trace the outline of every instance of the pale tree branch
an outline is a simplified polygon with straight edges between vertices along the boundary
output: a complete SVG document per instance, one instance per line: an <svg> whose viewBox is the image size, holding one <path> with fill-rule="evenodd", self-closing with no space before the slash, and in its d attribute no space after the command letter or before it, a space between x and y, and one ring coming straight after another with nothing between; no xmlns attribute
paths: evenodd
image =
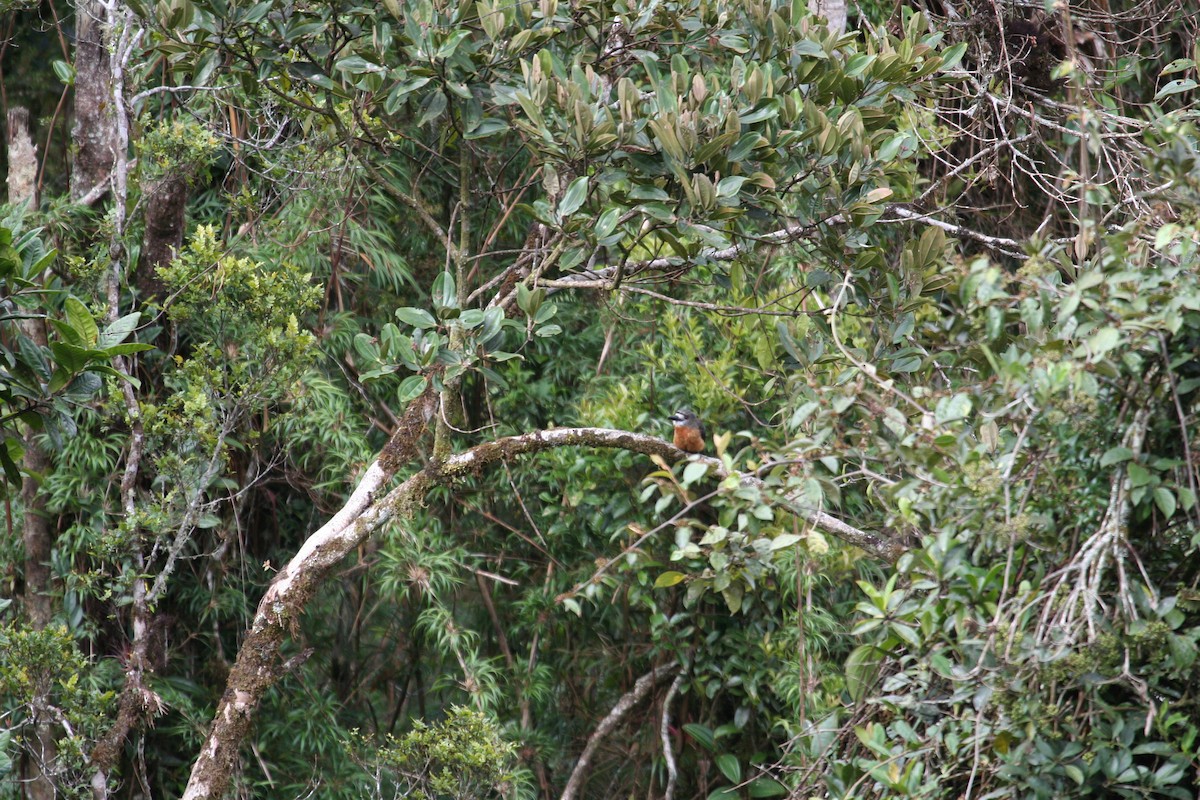
<svg viewBox="0 0 1200 800"><path fill-rule="evenodd" d="M671 722L671 706L678 694L683 682L685 673L681 670L675 677L664 698L660 726L660 736L663 748L663 753L668 775L668 780L664 795L664 800L673 800L678 776L678 771L670 736Z"/></svg>
<svg viewBox="0 0 1200 800"><path fill-rule="evenodd" d="M677 665L671 664L656 668L639 678L632 689L623 695L599 724L589 738L561 795L559 800L574 800L579 794L594 754L601 743L622 721L629 712L639 703L646 698L658 682L679 669Z"/></svg>
<svg viewBox="0 0 1200 800"><path fill-rule="evenodd" d="M897 205L888 208L882 222L892 221L886 218L890 216L903 220L921 222L940 229L957 236L972 239L995 249L1019 255L1023 246L1021 242L1010 238L990 236L967 228L940 220L927 213L917 212L903 206Z"/></svg>
<svg viewBox="0 0 1200 800"><path fill-rule="evenodd" d="M815 223L793 223L779 229L743 240L727 248L708 248L689 258L670 256L605 266L585 272L576 273L557 278L536 280L536 285L552 291L587 289L610 290L627 288L621 283L648 273L658 275L683 271L698 263L733 261L760 248L786 245L803 239L820 226L833 226L845 224L847 219L839 213ZM893 204L885 207L881 222L919 222L941 229L956 236L972 239L999 251L1016 255L1022 252L1022 243L1014 239L986 235L962 226L942 221L930 214L915 211L903 204ZM669 299L659 295L657 299Z"/></svg>
<svg viewBox="0 0 1200 800"><path fill-rule="evenodd" d="M726 248L711 248L703 250L696 256L688 259L676 256L664 257L608 266L584 273L573 274L557 279L539 281L537 285L555 290L570 289L612 289L620 277L630 278L645 272L661 272L681 269L701 260L722 262L734 260L762 246L776 246L796 241L811 233L817 225L795 223L782 228L738 243ZM841 221L842 217L838 215L823 221L824 224L835 224Z"/></svg>
<svg viewBox="0 0 1200 800"><path fill-rule="evenodd" d="M1128 465L1140 456L1151 418L1152 406L1148 404L1136 412L1122 439L1122 445L1132 453L1131 461L1115 464L1110 482L1110 497L1106 512L1097 530L1080 547L1067 564L1057 574L1046 577L1051 589L1043 596L1045 605L1037 630L1038 642L1065 647L1075 644L1083 635L1088 642L1096 641L1097 621L1104 604L1100 596L1100 588L1109 569L1115 569L1118 581L1117 596L1126 619L1135 619L1137 614L1126 569L1126 557L1137 557L1126 537L1132 506L1130 498L1131 484ZM1156 592L1147 579L1146 589L1153 598Z"/></svg>
<svg viewBox="0 0 1200 800"><path fill-rule="evenodd" d="M447 484L516 457L562 447L587 447L621 449L676 462L686 457L704 462L718 479L734 476L744 485L770 491L758 476L727 471L720 459L686 454L658 437L612 429L583 427L543 430L485 443L428 464L389 491L387 487L396 472L417 454L416 441L422 436L438 405L432 386L406 410L391 441L365 472L343 508L308 538L265 593L233 667L207 739L194 765L184 800L222 797L259 700L281 675L278 652L286 633L293 627L307 603L334 566L378 529L392 521L408 519L435 485ZM902 544L885 536L860 530L820 510L806 508L793 498L781 497L776 503L817 527L890 562L902 552Z"/></svg>

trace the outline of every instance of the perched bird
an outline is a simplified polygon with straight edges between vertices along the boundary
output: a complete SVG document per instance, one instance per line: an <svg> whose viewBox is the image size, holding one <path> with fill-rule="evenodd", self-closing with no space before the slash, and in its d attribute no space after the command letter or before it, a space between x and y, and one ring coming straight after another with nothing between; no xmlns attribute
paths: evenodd
<svg viewBox="0 0 1200 800"><path fill-rule="evenodd" d="M679 449L689 453L699 453L705 449L705 431L703 425L695 413L687 409L680 409L668 418L674 425L673 443Z"/></svg>

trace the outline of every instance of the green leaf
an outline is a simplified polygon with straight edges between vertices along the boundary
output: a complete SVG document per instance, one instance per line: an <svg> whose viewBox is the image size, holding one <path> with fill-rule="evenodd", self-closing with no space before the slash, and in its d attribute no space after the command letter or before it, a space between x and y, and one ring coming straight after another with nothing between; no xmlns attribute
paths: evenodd
<svg viewBox="0 0 1200 800"><path fill-rule="evenodd" d="M600 216L595 226L594 233L597 239L602 239L610 235L615 229L621 215L622 209L618 207L608 207Z"/></svg>
<svg viewBox="0 0 1200 800"><path fill-rule="evenodd" d="M142 382L135 376L129 375L119 372L111 367L103 364L94 364L87 368L88 372L100 375L104 375L129 384L135 388L140 388Z"/></svg>
<svg viewBox="0 0 1200 800"><path fill-rule="evenodd" d="M359 74L371 72L379 72L383 69L378 65L367 61L360 56L355 55L341 59L334 64L334 69L343 72L351 74Z"/></svg>
<svg viewBox="0 0 1200 800"><path fill-rule="evenodd" d="M741 782L742 771L739 759L734 755L730 753L721 753L715 757L714 761L722 774L730 783L736 784Z"/></svg>
<svg viewBox="0 0 1200 800"><path fill-rule="evenodd" d="M774 537L771 541L771 550L776 551L790 547L801 541L804 537L800 535L791 533L785 533Z"/></svg>
<svg viewBox="0 0 1200 800"><path fill-rule="evenodd" d="M846 659L844 671L846 688L852 699L856 702L861 701L875 680L883 659L883 652L873 644L864 644L854 649Z"/></svg>
<svg viewBox="0 0 1200 800"><path fill-rule="evenodd" d="M1154 100L1156 101L1168 96L1188 91L1197 87L1197 82L1192 79L1177 79L1169 82L1162 87L1155 95Z"/></svg>
<svg viewBox="0 0 1200 800"><path fill-rule="evenodd" d="M13 450L17 453L17 459L23 455L23 449L19 440L14 437L8 437L0 448L0 466L2 466L6 481L14 487L21 487L23 480L21 472L14 459Z"/></svg>
<svg viewBox="0 0 1200 800"><path fill-rule="evenodd" d="M1064 765L1064 771L1068 777L1072 779L1077 785L1082 786L1085 779L1083 772L1079 767L1071 764Z"/></svg>
<svg viewBox="0 0 1200 800"><path fill-rule="evenodd" d="M745 176L730 176L720 180L716 186L716 193L718 197L732 197L736 196L747 179Z"/></svg>
<svg viewBox="0 0 1200 800"><path fill-rule="evenodd" d="M740 796L736 787L721 787L708 794L706 800L739 800Z"/></svg>
<svg viewBox="0 0 1200 800"><path fill-rule="evenodd" d="M153 345L147 343L131 342L119 344L96 351L104 356L109 358L122 355L129 355L134 353L143 352L156 349Z"/></svg>
<svg viewBox="0 0 1200 800"><path fill-rule="evenodd" d="M709 465L702 461L694 461L687 464L683 472L682 478L682 482L685 486L690 485L705 476L709 469Z"/></svg>
<svg viewBox="0 0 1200 800"><path fill-rule="evenodd" d="M1098 359L1118 344L1120 340L1120 333L1115 327L1105 326L1090 336L1085 344L1088 354L1093 361Z"/></svg>
<svg viewBox="0 0 1200 800"><path fill-rule="evenodd" d="M944 71L948 71L955 67L961 60L967 49L967 42L961 42L946 49L941 55L941 63L940 68Z"/></svg>
<svg viewBox="0 0 1200 800"><path fill-rule="evenodd" d="M589 179L586 175L571 181L558 206L558 213L565 217L571 215L580 208L586 199L588 191Z"/></svg>
<svg viewBox="0 0 1200 800"><path fill-rule="evenodd" d="M294 75L321 88L329 90L334 90L335 86L329 76L325 75L315 63L309 62L298 62L289 65L288 69Z"/></svg>
<svg viewBox="0 0 1200 800"><path fill-rule="evenodd" d="M656 588L665 588L673 586L685 580L686 574L676 571L669 571L660 575L656 580L654 586Z"/></svg>
<svg viewBox="0 0 1200 800"><path fill-rule="evenodd" d="M433 121L440 117L446 109L448 102L445 94L441 90L437 90L426 96L422 104L422 112L417 122L417 127L423 127L428 123Z"/></svg>
<svg viewBox="0 0 1200 800"><path fill-rule="evenodd" d="M1164 516L1169 519L1174 515L1177 507L1176 499L1174 493L1162 486L1158 486L1153 491L1153 498L1155 503Z"/></svg>
<svg viewBox="0 0 1200 800"><path fill-rule="evenodd" d="M1196 503L1196 497L1190 488L1183 487L1179 487L1176 492L1178 497L1180 506L1186 511L1191 511Z"/></svg>
<svg viewBox="0 0 1200 800"><path fill-rule="evenodd" d="M49 346L55 362L71 373L78 372L86 366L91 358L93 351L63 342L51 342Z"/></svg>
<svg viewBox="0 0 1200 800"><path fill-rule="evenodd" d="M693 739L704 748L711 752L715 751L716 743L716 738L710 728L702 724L696 723L685 723L682 729Z"/></svg>
<svg viewBox="0 0 1200 800"><path fill-rule="evenodd" d="M1147 469L1136 463L1130 463L1127 468L1131 484L1134 487L1144 486L1151 482L1153 476Z"/></svg>
<svg viewBox="0 0 1200 800"><path fill-rule="evenodd" d="M395 310L395 316L402 322L416 328L428 330L437 327L437 321L429 312L422 309L411 307L402 307Z"/></svg>
<svg viewBox="0 0 1200 800"><path fill-rule="evenodd" d="M69 87L74 85L76 76L75 68L69 63L61 59L55 59L50 63L55 74L64 85Z"/></svg>
<svg viewBox="0 0 1200 800"><path fill-rule="evenodd" d="M431 294L435 309L440 312L445 310L458 308L458 299L454 276L448 271L442 271L434 281Z"/></svg>
<svg viewBox="0 0 1200 800"><path fill-rule="evenodd" d="M545 290L540 288L531 290L525 282L517 285L517 303L519 308L528 315L535 317L535 322L545 320L538 320L536 316L539 312L546 295Z"/></svg>
<svg viewBox="0 0 1200 800"><path fill-rule="evenodd" d="M63 393L63 398L71 402L80 403L90 400L102 387L103 383L99 376L93 372L85 372L78 375L72 380Z"/></svg>
<svg viewBox="0 0 1200 800"><path fill-rule="evenodd" d="M397 391L397 399L401 406L405 405L420 396L425 390L427 386L427 380L424 376L416 375L410 375L402 381Z"/></svg>
<svg viewBox="0 0 1200 800"><path fill-rule="evenodd" d="M438 48L435 54L435 58L442 59L450 58L464 39L471 34L471 29L463 28L453 32Z"/></svg>
<svg viewBox="0 0 1200 800"><path fill-rule="evenodd" d="M747 787L748 794L752 798L765 798L782 796L788 794L788 789L780 782L771 778L762 777L752 780Z"/></svg>
<svg viewBox="0 0 1200 800"><path fill-rule="evenodd" d="M65 303L65 311L68 323L79 335L88 347L94 347L97 343L99 335L98 329L94 319L82 302L72 296L67 296ZM114 325L122 321L117 319ZM137 313L134 316L136 324Z"/></svg>
<svg viewBox="0 0 1200 800"><path fill-rule="evenodd" d="M1104 453L1100 460L1100 466L1108 466L1126 461L1133 458L1133 451L1126 447L1118 446L1110 449Z"/></svg>
<svg viewBox="0 0 1200 800"><path fill-rule="evenodd" d="M108 324L95 342L98 349L106 349L125 341L136 329L141 316L141 312L135 312L119 318Z"/></svg>
<svg viewBox="0 0 1200 800"><path fill-rule="evenodd" d="M510 129L508 123L503 120L496 118L482 118L476 126L466 133L464 137L468 140L476 140L484 138L508 131Z"/></svg>
<svg viewBox="0 0 1200 800"><path fill-rule="evenodd" d="M739 583L733 583L722 591L722 595L730 612L734 614L738 613L741 609L745 590L743 584Z"/></svg>
<svg viewBox="0 0 1200 800"><path fill-rule="evenodd" d="M1189 69L1197 65L1193 59L1183 58L1173 60L1160 71L1160 75L1164 75Z"/></svg>
<svg viewBox="0 0 1200 800"><path fill-rule="evenodd" d="M468 309L463 311L456 321L457 324L469 330L478 327L483 324L485 318L483 310L475 309Z"/></svg>
<svg viewBox="0 0 1200 800"><path fill-rule="evenodd" d="M889 631L911 647L917 649L921 647L921 640L917 633L911 626L898 623L893 623L888 626Z"/></svg>
<svg viewBox="0 0 1200 800"><path fill-rule="evenodd" d="M935 410L935 418L939 424L966 418L970 413L972 405L970 398L966 394L961 393L948 397L943 397L937 404Z"/></svg>

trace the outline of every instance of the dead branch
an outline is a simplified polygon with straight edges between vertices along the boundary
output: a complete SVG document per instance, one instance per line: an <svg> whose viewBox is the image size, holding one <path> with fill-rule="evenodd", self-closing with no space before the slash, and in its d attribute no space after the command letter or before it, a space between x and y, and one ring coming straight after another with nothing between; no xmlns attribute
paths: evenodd
<svg viewBox="0 0 1200 800"><path fill-rule="evenodd" d="M671 706L682 685L685 673L681 670L675 677L664 698L660 726L660 734L668 776L668 780L664 795L664 800L674 800L674 794L677 782L678 771L670 736L671 720Z"/></svg>
<svg viewBox="0 0 1200 800"><path fill-rule="evenodd" d="M1116 570L1118 581L1117 596L1126 619L1133 619L1137 612L1131 595L1126 568L1126 557L1132 554L1126 535L1132 506L1129 495L1131 486L1127 463L1123 462L1114 467L1107 510L1097 530L1082 545L1067 565L1051 578L1053 582L1045 600L1045 606L1037 632L1038 641L1053 645L1066 646L1077 641L1085 629L1087 641L1093 641L1097 634L1096 623L1104 604L1100 597L1102 583L1110 566ZM1134 459L1140 454L1153 408L1148 404L1137 411L1123 438L1122 445L1131 451Z"/></svg>
<svg viewBox="0 0 1200 800"><path fill-rule="evenodd" d="M742 484L769 491L758 476L728 471L717 457L689 456L662 439L639 433L600 428L567 428L539 431L485 443L427 465L384 494L394 474L416 454L416 443L436 409L436 396L429 390L409 406L388 445L366 471L345 505L327 523L309 537L265 593L233 667L208 736L194 766L183 800L221 797L229 781L241 745L249 730L255 708L265 692L280 678L279 646L329 572L349 553L383 525L409 517L435 485L450 483L512 458L560 447L588 447L622 449L676 462L686 457L703 461L719 479L735 475ZM904 547L883 535L859 530L823 511L802 506L794 497L779 497L775 502L817 527L888 561L895 561Z"/></svg>
<svg viewBox="0 0 1200 800"><path fill-rule="evenodd" d="M559 800L575 800L586 777L591 760L603 739L613 731L633 708L648 695L655 685L666 676L679 669L678 665L672 664L657 668L639 678L632 689L621 697L608 714L596 727L581 754L561 795Z"/></svg>

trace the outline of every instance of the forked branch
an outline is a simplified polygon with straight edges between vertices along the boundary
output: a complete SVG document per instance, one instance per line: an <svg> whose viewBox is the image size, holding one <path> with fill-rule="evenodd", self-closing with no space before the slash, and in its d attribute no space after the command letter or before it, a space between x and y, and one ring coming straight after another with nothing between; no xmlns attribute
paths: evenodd
<svg viewBox="0 0 1200 800"><path fill-rule="evenodd" d="M324 579L343 558L383 525L409 517L434 486L464 478L512 458L560 447L588 447L622 449L676 462L688 456L668 442L653 436L612 429L582 427L545 430L492 441L428 464L389 491L386 487L400 468L411 462L417 451L416 444L436 409L436 396L429 390L406 410L391 441L366 471L345 505L326 524L309 537L265 593L233 667L211 729L193 769L183 800L222 797L259 700L283 673L278 652L284 638ZM784 497L777 502L820 529L861 547L880 559L895 560L903 547L884 536L859 530L822 511L803 507L797 501ZM745 484L768 489L757 476L729 472L718 458L690 456L709 465L711 474L724 478L734 474Z"/></svg>

